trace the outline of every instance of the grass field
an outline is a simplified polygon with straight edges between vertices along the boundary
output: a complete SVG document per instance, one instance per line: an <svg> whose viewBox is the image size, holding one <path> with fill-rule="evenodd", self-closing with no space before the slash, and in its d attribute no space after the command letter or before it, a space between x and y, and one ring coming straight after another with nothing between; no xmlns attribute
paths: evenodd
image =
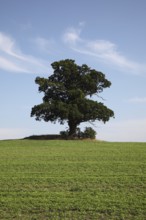
<svg viewBox="0 0 146 220"><path fill-rule="evenodd" d="M48 141L15 140L13 141L0 141L0 219L45 220L69 219L70 220L78 219L85 220L93 219L98 220L146 220L146 143L116 143L89 141L58 141L60 140Z"/></svg>

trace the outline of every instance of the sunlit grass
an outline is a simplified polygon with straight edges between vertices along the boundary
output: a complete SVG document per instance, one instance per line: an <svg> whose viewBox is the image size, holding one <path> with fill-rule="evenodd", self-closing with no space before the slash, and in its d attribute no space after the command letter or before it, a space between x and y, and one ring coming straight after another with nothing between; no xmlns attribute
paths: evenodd
<svg viewBox="0 0 146 220"><path fill-rule="evenodd" d="M114 143L90 141L59 141L61 140L47 141L17 140L15 141L0 141L0 219L78 219L123 220L142 220L146 219L146 143Z"/></svg>

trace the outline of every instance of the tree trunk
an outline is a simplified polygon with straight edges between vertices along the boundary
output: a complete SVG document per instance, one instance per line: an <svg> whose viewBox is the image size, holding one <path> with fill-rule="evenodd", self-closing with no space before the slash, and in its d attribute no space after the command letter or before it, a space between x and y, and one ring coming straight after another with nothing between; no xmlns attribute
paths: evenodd
<svg viewBox="0 0 146 220"><path fill-rule="evenodd" d="M77 135L76 134L77 125L79 125L72 120L70 120L68 121L69 129L69 137L73 138Z"/></svg>

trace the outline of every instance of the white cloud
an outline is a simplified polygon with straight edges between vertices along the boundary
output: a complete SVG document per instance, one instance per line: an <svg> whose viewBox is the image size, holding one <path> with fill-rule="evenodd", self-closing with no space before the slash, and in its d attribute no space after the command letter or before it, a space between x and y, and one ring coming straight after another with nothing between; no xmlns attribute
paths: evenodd
<svg viewBox="0 0 146 220"><path fill-rule="evenodd" d="M60 130L64 130L66 129L65 125L60 125L59 123L55 124L51 124L48 128L48 123L44 124L44 122L40 122L37 124L34 120L34 126L30 124L28 127L13 127L15 128L9 127L4 127L6 128L1 127L0 130L0 140L13 139L21 139L25 137L31 136L32 135L55 134L59 134L60 132Z"/></svg>
<svg viewBox="0 0 146 220"><path fill-rule="evenodd" d="M0 68L8 71L19 72L28 72L26 70L20 67L13 62L5 58L1 57L0 58Z"/></svg>
<svg viewBox="0 0 146 220"><path fill-rule="evenodd" d="M42 73L48 72L48 70L47 63L44 61L40 59L33 57L34 56L24 54L17 46L14 40L10 37L5 34L0 32L0 68L7 71L13 72L17 72L22 73L20 72L27 73L39 73L44 72Z"/></svg>
<svg viewBox="0 0 146 220"><path fill-rule="evenodd" d="M0 140L11 139L18 139L22 138L21 139L27 136L28 135L30 135L31 131L31 129L14 128L0 128Z"/></svg>
<svg viewBox="0 0 146 220"><path fill-rule="evenodd" d="M12 55L13 54L12 50L13 52L14 42L14 41L4 34L2 33L0 33L0 50L8 54Z"/></svg>
<svg viewBox="0 0 146 220"><path fill-rule="evenodd" d="M146 103L146 97L136 97L129 99L128 102L135 103Z"/></svg>
<svg viewBox="0 0 146 220"><path fill-rule="evenodd" d="M146 142L146 137L145 133L146 129L146 119L132 119L134 120L129 120L117 122L111 121L104 125L101 125L98 130L97 139L105 140L107 141L111 141L134 142Z"/></svg>
<svg viewBox="0 0 146 220"><path fill-rule="evenodd" d="M70 48L79 53L85 54L86 55L93 56L99 60L101 62L107 63L106 64L123 71L129 72L135 74L146 73L146 66L145 64L141 64L130 60L123 55L118 51L117 45L109 41L105 40L92 40L94 41L84 39L80 37L82 29L81 28L75 29L76 28L71 28L66 30L63 36L63 39L66 44L68 44Z"/></svg>
<svg viewBox="0 0 146 220"><path fill-rule="evenodd" d="M80 37L81 29L69 28L65 33L63 37L63 41L66 43L71 44L69 45L74 45L75 47L76 43L77 43L83 40L80 39Z"/></svg>

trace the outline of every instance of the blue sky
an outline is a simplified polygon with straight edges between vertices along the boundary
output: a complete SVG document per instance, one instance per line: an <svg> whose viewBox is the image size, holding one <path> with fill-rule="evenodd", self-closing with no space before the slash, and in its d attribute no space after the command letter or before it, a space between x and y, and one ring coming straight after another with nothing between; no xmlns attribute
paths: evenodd
<svg viewBox="0 0 146 220"><path fill-rule="evenodd" d="M35 118L30 117L31 108L35 105L41 103L42 95L38 93L38 88L34 81L37 76L47 77L53 73L50 64L55 61L68 58L75 60L78 65L85 64L104 73L108 79L112 82L112 86L100 95L105 99L104 104L115 111L115 118L104 124L96 122L93 128L96 130L98 139L110 141L139 141L146 142L146 51L146 0L140 0L61 0L0 0L0 98L1 102L0 115L0 139L6 139L21 138L35 134L47 134L58 133L62 130L66 129L67 124L63 125L35 121ZM91 124L85 123L80 126L83 128Z"/></svg>

